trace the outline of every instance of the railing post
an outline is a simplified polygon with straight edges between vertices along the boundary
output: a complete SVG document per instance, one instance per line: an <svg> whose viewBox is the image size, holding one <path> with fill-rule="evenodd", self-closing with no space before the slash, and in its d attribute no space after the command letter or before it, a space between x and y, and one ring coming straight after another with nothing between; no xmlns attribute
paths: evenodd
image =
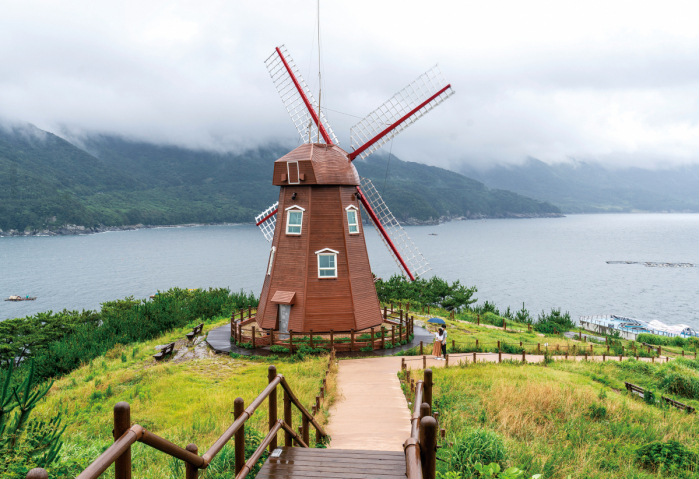
<svg viewBox="0 0 699 479"><path fill-rule="evenodd" d="M396 348L395 339L395 326L393 325L391 325L391 341L392 347Z"/></svg>
<svg viewBox="0 0 699 479"><path fill-rule="evenodd" d="M287 425L293 430L292 419L292 406L291 399L288 393L284 390L283 400L284 406L284 420ZM293 447L293 440L291 434L285 430L284 435L284 443L285 447Z"/></svg>
<svg viewBox="0 0 699 479"><path fill-rule="evenodd" d="M480 325L480 315L478 312L477 317L477 325Z"/></svg>
<svg viewBox="0 0 699 479"><path fill-rule="evenodd" d="M115 442L131 427L130 410L130 405L126 402L119 402L114 407L113 437ZM132 475L132 469L131 446L114 462L115 468L115 479L131 479Z"/></svg>
<svg viewBox="0 0 699 479"><path fill-rule="evenodd" d="M243 423L234 436L235 470L236 476L244 466L245 462L245 424ZM238 419L244 412L244 400L239 397L234 400L234 419Z"/></svg>
<svg viewBox="0 0 699 479"><path fill-rule="evenodd" d="M385 306L384 305L383 312L383 319L387 319L388 315L387 311L387 307Z"/></svg>
<svg viewBox="0 0 699 479"><path fill-rule="evenodd" d="M424 377L424 390L423 401L429 405L432 409L432 395L433 379L432 381L433 375L431 369L425 369L423 379Z"/></svg>
<svg viewBox="0 0 699 479"><path fill-rule="evenodd" d="M198 468L195 466L185 461L185 468L186 476L185 474L186 479L198 479ZM198 454L198 448L195 444L191 443L186 446L186 450L194 454Z"/></svg>
<svg viewBox="0 0 699 479"><path fill-rule="evenodd" d="M354 347L355 339L355 333L354 329L351 329L351 337L350 348L350 352L353 351Z"/></svg>
<svg viewBox="0 0 699 479"><path fill-rule="evenodd" d="M402 342L403 338L403 325L402 320L399 326L399 342Z"/></svg>
<svg viewBox="0 0 699 479"><path fill-rule="evenodd" d="M310 329L310 333L309 346L312 350L314 346L313 339L313 331L314 330Z"/></svg>
<svg viewBox="0 0 699 479"><path fill-rule="evenodd" d="M302 414L302 438L304 442L308 445L309 445L309 422L308 417L304 414Z"/></svg>
<svg viewBox="0 0 699 479"><path fill-rule="evenodd" d="M334 347L334 332L331 328L330 333L330 350L332 351Z"/></svg>
<svg viewBox="0 0 699 479"><path fill-rule="evenodd" d="M435 419L429 415L420 419L420 429L419 433L420 439L420 449L422 472L422 479L435 479L436 475L436 454L437 432L437 423Z"/></svg>
<svg viewBox="0 0 699 479"><path fill-rule="evenodd" d="M373 326L371 329L371 345L373 351L375 346L374 342L375 336L375 329Z"/></svg>
<svg viewBox="0 0 699 479"><path fill-rule="evenodd" d="M256 347L255 330L255 326L253 326L251 327L252 335L252 349L255 349Z"/></svg>
<svg viewBox="0 0 699 479"><path fill-rule="evenodd" d="M422 358L423 360L423 370L427 369L426 368L426 357L424 354Z"/></svg>
<svg viewBox="0 0 699 479"><path fill-rule="evenodd" d="M271 430L275 425L277 421L277 388L275 387L270 393L268 397L269 415L269 429ZM268 382L271 383L277 378L277 370L274 365L270 365L268 369ZM269 445L269 452L272 453L277 446L277 437L273 437Z"/></svg>
<svg viewBox="0 0 699 479"><path fill-rule="evenodd" d="M498 363L501 363L502 361L502 353L499 349L498 351Z"/></svg>
<svg viewBox="0 0 699 479"><path fill-rule="evenodd" d="M251 308L252 310L251 306L248 306L248 319L252 318L251 317Z"/></svg>
<svg viewBox="0 0 699 479"><path fill-rule="evenodd" d="M428 403L423 402L420 406L419 413L420 411L420 419L431 416L431 409Z"/></svg>
<svg viewBox="0 0 699 479"><path fill-rule="evenodd" d="M449 354L445 354L445 367L449 368Z"/></svg>
<svg viewBox="0 0 699 479"><path fill-rule="evenodd" d="M385 349L385 328L382 324L381 329L381 348L382 350Z"/></svg>

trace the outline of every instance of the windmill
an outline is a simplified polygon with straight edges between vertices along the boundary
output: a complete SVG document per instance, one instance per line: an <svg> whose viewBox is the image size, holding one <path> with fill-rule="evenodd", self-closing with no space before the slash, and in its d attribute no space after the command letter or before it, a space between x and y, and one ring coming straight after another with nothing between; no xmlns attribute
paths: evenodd
<svg viewBox="0 0 699 479"><path fill-rule="evenodd" d="M285 47L278 47L265 62L273 82L304 144L277 160L274 165L273 184L280 187L279 201L256 217L256 222L267 240L272 243L256 320L260 328L281 332L319 332L360 330L380 325L382 317L367 252L360 212L362 206L403 274L412 281L429 270L428 263L390 211L371 181L359 176L352 162L357 158L365 158L454 93L437 66L427 71L351 128L351 153L342 149L332 129Z"/></svg>

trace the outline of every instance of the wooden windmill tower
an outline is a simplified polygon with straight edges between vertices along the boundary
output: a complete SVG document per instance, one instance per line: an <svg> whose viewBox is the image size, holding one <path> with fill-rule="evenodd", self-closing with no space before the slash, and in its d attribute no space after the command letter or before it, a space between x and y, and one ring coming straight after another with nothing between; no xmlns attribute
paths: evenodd
<svg viewBox="0 0 699 479"><path fill-rule="evenodd" d="M360 204L364 208L399 267L412 280L429 270L429 266L368 179L360 178L352 162L356 157L363 159L454 93L437 66L422 75L354 126L351 131L352 152L348 153L338 146L339 142L290 56L282 45L265 62L274 83L304 143L274 163L273 184L280 187L279 201L255 218L267 241L272 242L256 320L260 328L281 332L316 332L360 330L381 325L382 316L370 266L360 214Z"/></svg>

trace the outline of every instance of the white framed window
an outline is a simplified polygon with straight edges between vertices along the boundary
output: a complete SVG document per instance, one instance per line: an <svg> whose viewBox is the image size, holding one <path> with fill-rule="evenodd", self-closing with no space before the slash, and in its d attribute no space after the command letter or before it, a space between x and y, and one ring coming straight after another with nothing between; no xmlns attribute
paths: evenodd
<svg viewBox="0 0 699 479"><path fill-rule="evenodd" d="M272 246L270 253L269 262L268 266L267 275L270 275L273 264L276 247L274 246Z"/></svg>
<svg viewBox="0 0 699 479"><path fill-rule="evenodd" d="M287 212L286 235L300 235L302 230L303 213L305 209L295 205L285 209Z"/></svg>
<svg viewBox="0 0 699 479"><path fill-rule="evenodd" d="M329 278L337 278L337 259L338 251L327 248L315 252L318 259L318 276L320 279Z"/></svg>
<svg viewBox="0 0 699 479"><path fill-rule="evenodd" d="M346 209L347 218L349 234L359 234L358 216L358 211L357 206L351 205L344 209Z"/></svg>

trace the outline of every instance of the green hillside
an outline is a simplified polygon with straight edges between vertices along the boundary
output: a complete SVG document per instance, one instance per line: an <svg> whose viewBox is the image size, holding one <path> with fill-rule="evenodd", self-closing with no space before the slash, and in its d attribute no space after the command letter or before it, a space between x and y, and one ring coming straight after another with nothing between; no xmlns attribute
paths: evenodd
<svg viewBox="0 0 699 479"><path fill-rule="evenodd" d="M268 146L237 153L219 153L132 141L110 136L90 137L78 147L52 134L29 125L0 130L0 230L54 229L67 223L89 227L145 224L160 225L195 223L252 222L254 216L277 200L279 189L271 184L273 162L289 151L284 147ZM481 183L443 169L399 161L393 156L383 196L398 218L404 221L434 221L441 217L505 217L550 215L560 213L557 207L502 190L490 190ZM375 155L366 161L356 162L360 174L369 177L382 191L388 156Z"/></svg>
<svg viewBox="0 0 699 479"><path fill-rule="evenodd" d="M598 163L575 162L550 165L530 157L523 165L499 166L483 171L465 167L461 173L482 181L490 187L506 189L557 205L566 213L626 212L635 211L659 212L664 211L699 211L699 165L652 170L636 168L609 169Z"/></svg>

